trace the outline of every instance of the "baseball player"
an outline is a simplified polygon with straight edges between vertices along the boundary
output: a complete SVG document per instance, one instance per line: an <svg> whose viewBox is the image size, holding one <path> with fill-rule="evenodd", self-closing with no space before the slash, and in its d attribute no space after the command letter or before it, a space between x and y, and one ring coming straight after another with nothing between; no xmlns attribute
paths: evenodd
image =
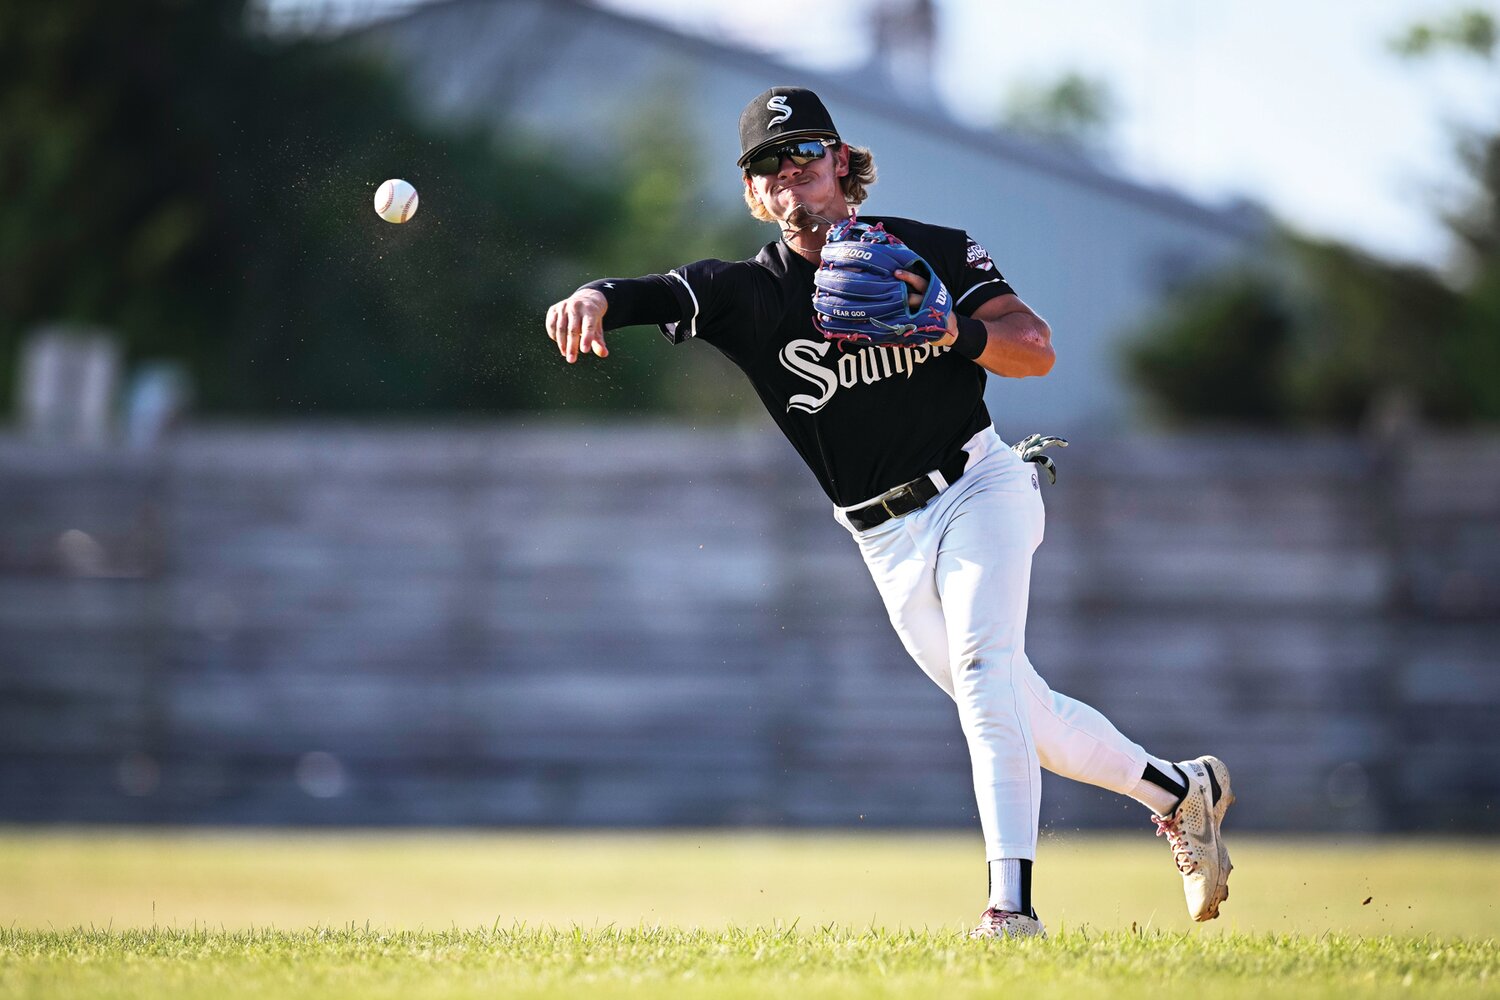
<svg viewBox="0 0 1500 1000"><path fill-rule="evenodd" d="M832 501L834 518L853 535L902 643L924 672L955 701L969 751L990 876L988 904L972 937L1044 936L1030 893L1037 840L1041 768L1129 796L1149 808L1158 833L1168 838L1194 920L1217 917L1231 867L1219 827L1233 798L1227 767L1211 756L1175 763L1150 755L1090 706L1052 691L1032 666L1023 647L1032 557L1043 536L1044 515L1037 470L1055 471L1042 449L1067 442L1035 435L1008 447L994 430L983 399L988 373L1011 378L1047 375L1055 360L1049 327L1004 280L985 248L964 232L900 218L855 216L876 174L871 151L844 143L821 99L803 87L775 87L754 98L739 122L744 199L756 219L778 223L782 236L745 261L703 260L643 278L593 280L547 310L546 331L569 364L588 354L607 357L606 330L641 324L657 324L670 341L706 340L737 365Z"/></svg>

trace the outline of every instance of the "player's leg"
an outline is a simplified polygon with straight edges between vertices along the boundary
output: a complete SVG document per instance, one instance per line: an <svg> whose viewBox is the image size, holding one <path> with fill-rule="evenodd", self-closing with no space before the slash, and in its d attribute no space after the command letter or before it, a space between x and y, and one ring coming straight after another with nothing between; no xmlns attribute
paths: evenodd
<svg viewBox="0 0 1500 1000"><path fill-rule="evenodd" d="M979 458L925 526L938 537L935 579L942 603L954 694L971 758L976 797L990 862L1034 861L1040 802L1040 759L1026 687L1031 671L1024 652L1024 627L1032 555L1042 536L1042 511L1038 494L1031 484L1031 467L991 452ZM1004 882L1021 876L1028 866L1009 863L992 872Z"/></svg>
<svg viewBox="0 0 1500 1000"><path fill-rule="evenodd" d="M1162 816L1183 794L1183 786L1164 780L1160 786L1147 779L1153 771L1180 776L1182 772L1125 738L1104 716L1086 704L1051 691L1025 656L1024 633L1032 554L1041 538L1044 516L1029 466L1011 463L1007 451L977 464L961 489L949 492L929 509L855 535L899 638L926 674L958 703L973 762L976 792L991 870L991 907L977 932L994 923L987 936L1040 933L1040 924L1030 917L1030 862L1034 857L1040 782L1037 766L1138 798ZM979 651L1008 663L1010 669L985 675ZM989 473L1008 464L1008 484L995 485ZM949 560L942 592L938 582L939 549ZM950 654L949 631L956 631L964 656ZM1232 796L1215 802L1215 816L1220 818ZM1026 916L1022 927L1005 924L1018 912ZM977 674L958 670L980 659ZM1004 705L1021 706L1007 716ZM1008 528L998 534L986 525Z"/></svg>
<svg viewBox="0 0 1500 1000"><path fill-rule="evenodd" d="M955 688L949 653L947 625L936 580L936 555L941 536L940 525L924 529L918 521L895 521L855 536L884 602L894 628L910 655L936 684L954 698ZM1030 868L1035 841L1035 817L1029 810L1035 794L1022 807L1022 832L1011 837L1030 846L1026 859L1005 857L999 838L1001 806L978 790L992 787L993 765L983 765L976 786L991 876L987 908L972 935L981 938L1044 936L1045 930L1031 905Z"/></svg>
<svg viewBox="0 0 1500 1000"><path fill-rule="evenodd" d="M934 577L934 544L909 531L904 519L897 518L855 536L861 553L881 596L893 628L906 650L927 676L952 698L954 691L948 660L947 638L941 603Z"/></svg>
<svg viewBox="0 0 1500 1000"><path fill-rule="evenodd" d="M1227 768L1214 757L1174 764L1150 754L1122 734L1104 715L1087 704L1052 691L1030 663L1023 646L1033 548L1017 547L1015 536L1029 526L1038 545L1043 534L1044 512L1029 467L1002 454L986 456L953 514L940 551L938 580L949 628L950 656L962 715L967 700L975 736L1003 746L1016 739L995 723L1009 712L1007 698L1024 703L1030 726L1029 741L1042 767L1055 773L1130 796L1151 809L1160 833L1169 837L1193 918L1212 919L1226 895L1230 863L1218 827L1232 799ZM1001 683L986 693L979 684L964 688L974 661L1007 658L1009 690ZM976 757L976 792L984 803L981 751ZM1018 768L991 752L995 767ZM1002 526L999 530L983 531L986 525Z"/></svg>
<svg viewBox="0 0 1500 1000"><path fill-rule="evenodd" d="M1159 833L1169 839L1175 864L1184 880L1184 890L1190 915L1199 921L1216 918L1220 904L1228 897L1227 879L1233 867L1219 830L1225 813L1234 800L1227 767L1214 756L1174 764L1149 754L1123 736L1100 712L1083 703L1052 691L1032 669L1029 679L1033 731L1043 767L1054 773L1128 795L1150 808Z"/></svg>
<svg viewBox="0 0 1500 1000"><path fill-rule="evenodd" d="M1102 713L1086 703L1051 690L1022 649L1016 675L1026 683L1034 739L1042 768L1070 779L1098 786L1135 799L1160 816L1173 812L1190 788L1190 778L1180 766L1155 756L1122 734ZM1017 619L1023 634L1029 609L1029 585Z"/></svg>
<svg viewBox="0 0 1500 1000"><path fill-rule="evenodd" d="M980 460L949 510L941 511L936 581L942 599L955 696L970 755L976 799L985 835L991 889L990 905L972 936L993 937L1043 933L1031 902L1031 869L1035 856L1041 792L1041 760L1032 728L1032 708L1025 688L1030 668L1024 653L1024 625L1032 555L1041 538L1041 507L1029 475L992 456Z"/></svg>
<svg viewBox="0 0 1500 1000"><path fill-rule="evenodd" d="M977 525L983 515L967 512L952 523L925 510L906 519L894 520L857 536L862 554L881 594L893 626L906 649L927 675L956 701L974 769L980 816L989 856L1034 859L1040 781L1038 756L1031 746L1030 724L1032 708L1024 693L1013 689L1012 658L1024 658L1022 639L1031 552L1036 534L1026 526L999 534L981 530L983 552L972 551L957 523ZM988 607L1009 602L1009 614L986 615L982 631L977 622L976 597ZM954 656L950 642L956 634L963 653ZM1023 519L1000 517L1001 522L1017 526ZM950 565L943 571L940 549Z"/></svg>
<svg viewBox="0 0 1500 1000"><path fill-rule="evenodd" d="M1051 690L1027 659L1024 670L1035 735L1043 767L1063 777L1101 787L1133 798L1161 815L1174 809L1188 788L1174 764L1150 754L1122 734L1101 712L1082 702Z"/></svg>
<svg viewBox="0 0 1500 1000"><path fill-rule="evenodd" d="M1232 798L1224 765L1211 757L1176 765L1147 753L1091 706L1051 691L1026 657L1024 642L1032 556L1043 535L1044 513L1031 468L1005 454L990 453L965 478L967 486L944 515L945 527L938 556L937 582L944 607L955 693L969 744L982 820L990 807L996 813L986 827L990 859L1034 858L1036 794L1030 798L1031 854L1009 842L1021 835L1023 776L1039 790L1039 775L1024 753L1052 772L1131 796L1151 808L1159 830L1170 838L1192 916L1200 921L1217 915L1218 903L1227 896L1228 857L1217 828ZM992 880L1018 877L1016 864L1009 860L997 870L992 863Z"/></svg>
<svg viewBox="0 0 1500 1000"><path fill-rule="evenodd" d="M991 872L990 908L980 926L1009 935L1015 914L1031 919L1030 866L1035 857L1042 757L1030 728L1037 709L1032 693L1033 684L1046 691L1024 654L1024 630L1032 553L1041 539L1043 512L1031 471L1002 446L980 453L962 483L922 511L855 535L899 638L924 671L955 700L969 750L977 803Z"/></svg>

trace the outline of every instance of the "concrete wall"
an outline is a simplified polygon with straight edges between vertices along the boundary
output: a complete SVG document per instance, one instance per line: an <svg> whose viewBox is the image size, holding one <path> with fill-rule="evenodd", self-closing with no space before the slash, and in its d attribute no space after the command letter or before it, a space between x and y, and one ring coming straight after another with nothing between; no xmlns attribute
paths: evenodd
<svg viewBox="0 0 1500 1000"><path fill-rule="evenodd" d="M975 826L966 755L951 705L903 654L853 547L787 446L768 431L515 424L424 429L339 426L192 429L158 452L62 450L0 439L0 821L526 824L730 824ZM1028 650L1053 687L1099 706L1127 732L1169 758L1214 751L1233 765L1243 828L1500 830L1500 440L1449 441L1411 454L1344 441L1183 437L1079 440L1063 455L1036 570ZM1049 777L1044 822L1065 829L1142 822L1138 807Z"/></svg>

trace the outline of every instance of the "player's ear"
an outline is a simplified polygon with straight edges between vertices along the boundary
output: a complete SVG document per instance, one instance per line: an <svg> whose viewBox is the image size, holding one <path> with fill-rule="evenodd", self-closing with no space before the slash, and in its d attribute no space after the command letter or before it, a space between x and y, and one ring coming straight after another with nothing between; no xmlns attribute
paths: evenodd
<svg viewBox="0 0 1500 1000"><path fill-rule="evenodd" d="M745 189L745 197L750 201L757 203L761 203L761 198L755 182L756 178L747 172L742 172Z"/></svg>
<svg viewBox="0 0 1500 1000"><path fill-rule="evenodd" d="M845 143L839 143L835 157L835 176L842 177L849 175L849 169L850 147Z"/></svg>

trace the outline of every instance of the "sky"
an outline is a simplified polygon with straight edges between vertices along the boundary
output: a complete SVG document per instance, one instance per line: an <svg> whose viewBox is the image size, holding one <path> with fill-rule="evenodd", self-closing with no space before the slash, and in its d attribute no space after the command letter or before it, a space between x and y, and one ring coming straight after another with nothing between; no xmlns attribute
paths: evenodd
<svg viewBox="0 0 1500 1000"><path fill-rule="evenodd" d="M1303 232L1349 241L1388 258L1443 266L1452 254L1450 238L1437 220L1440 209L1463 204L1465 181L1454 152L1455 125L1500 127L1500 69L1452 56L1424 62L1402 60L1387 45L1406 26L1456 8L1442 0L1265 0L1213 3L1186 0L940 0L936 92L944 113L982 127L996 121L1006 96L1017 84L1049 83L1070 70L1107 81L1118 104L1107 147L1114 170L1146 184L1169 187L1212 205L1249 197ZM793 65L833 69L860 65L870 54L861 34L847 27L876 1L754 0L595 0L601 6L649 18L691 33L774 53ZM1468 3L1500 14L1500 1Z"/></svg>

